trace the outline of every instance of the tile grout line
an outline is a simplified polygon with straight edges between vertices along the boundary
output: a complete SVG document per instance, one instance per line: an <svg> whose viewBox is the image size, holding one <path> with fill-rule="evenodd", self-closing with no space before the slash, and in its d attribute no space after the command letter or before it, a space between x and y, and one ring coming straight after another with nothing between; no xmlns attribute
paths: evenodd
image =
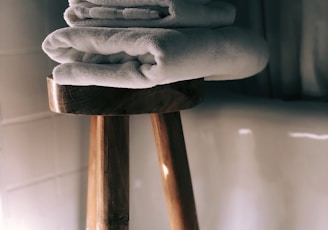
<svg viewBox="0 0 328 230"><path fill-rule="evenodd" d="M4 127L18 124L31 122L43 119L51 118L54 117L59 116L61 115L48 111L44 111L46 112L35 113L27 115L21 116L20 116L13 118L5 119L0 122L0 125L4 126Z"/></svg>
<svg viewBox="0 0 328 230"><path fill-rule="evenodd" d="M21 189L24 188L42 183L49 180L66 176L76 173L81 172L85 170L87 170L87 166L81 166L81 167L74 169L68 170L61 172L50 174L52 173L33 179L32 179L26 182L18 183L16 185L12 185L5 188L5 191L8 192L13 192Z"/></svg>

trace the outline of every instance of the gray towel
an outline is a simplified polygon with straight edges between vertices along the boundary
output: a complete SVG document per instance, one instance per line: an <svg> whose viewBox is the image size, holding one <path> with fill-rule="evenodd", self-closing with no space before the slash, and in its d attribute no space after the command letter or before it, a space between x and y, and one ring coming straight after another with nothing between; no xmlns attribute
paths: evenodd
<svg viewBox="0 0 328 230"><path fill-rule="evenodd" d="M48 35L42 46L45 52L54 60L60 63L53 71L54 80L59 84L66 85L94 85L125 88L147 88L162 84L203 77L207 77L211 80L222 80L244 78L255 74L264 68L268 60L268 52L266 44L263 39L250 32L233 27L228 27L217 29L194 28L186 29L130 28L100 28L90 27L78 28L62 28Z"/></svg>
<svg viewBox="0 0 328 230"><path fill-rule="evenodd" d="M64 17L68 25L72 27L81 26L94 27L98 26L109 27L204 27L215 27L225 25L229 25L233 23L235 18L235 8L231 5L227 3L214 1L202 2L193 2L189 0L69 0L70 5L64 13Z"/></svg>

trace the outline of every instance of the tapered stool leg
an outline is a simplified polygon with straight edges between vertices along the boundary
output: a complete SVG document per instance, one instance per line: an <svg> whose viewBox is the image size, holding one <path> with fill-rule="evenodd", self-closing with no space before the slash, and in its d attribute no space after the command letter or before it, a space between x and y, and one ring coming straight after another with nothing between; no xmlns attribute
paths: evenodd
<svg viewBox="0 0 328 230"><path fill-rule="evenodd" d="M155 138L158 151L159 161L164 189L169 216L171 230L199 230L193 192L187 157L186 150L180 116L180 112L172 112L174 113L153 114L151 115Z"/></svg>
<svg viewBox="0 0 328 230"><path fill-rule="evenodd" d="M87 227L87 230L96 230L96 218L97 214L96 209L96 169L97 143L96 139L97 135L97 116L91 116L90 123L90 134L89 146L90 144L89 151L88 173L88 183L87 204L87 219L86 223Z"/></svg>
<svg viewBox="0 0 328 230"><path fill-rule="evenodd" d="M89 187L88 203L87 222L89 230L128 230L129 226L129 139L129 121L128 116L96 116L96 126L95 137L94 150L89 152L95 156L91 161L89 176L92 177ZM93 141L90 142L92 146Z"/></svg>

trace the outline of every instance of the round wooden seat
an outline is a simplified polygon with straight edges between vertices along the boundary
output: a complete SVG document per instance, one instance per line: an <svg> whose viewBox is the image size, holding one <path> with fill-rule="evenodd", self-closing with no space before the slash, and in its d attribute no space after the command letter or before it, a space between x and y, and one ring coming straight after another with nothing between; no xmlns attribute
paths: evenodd
<svg viewBox="0 0 328 230"><path fill-rule="evenodd" d="M174 83L166 85L162 85L146 89L136 89L116 88L96 86L82 86L60 85L56 84L52 78L48 76L47 80L49 101L50 108L53 112L60 113L66 113L90 115L125 115L149 113L158 113L178 111L194 107L203 101L203 79L199 79Z"/></svg>

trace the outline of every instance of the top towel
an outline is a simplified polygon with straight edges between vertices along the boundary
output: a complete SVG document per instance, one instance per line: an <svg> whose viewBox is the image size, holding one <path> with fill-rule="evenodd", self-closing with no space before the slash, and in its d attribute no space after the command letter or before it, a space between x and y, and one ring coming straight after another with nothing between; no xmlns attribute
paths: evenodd
<svg viewBox="0 0 328 230"><path fill-rule="evenodd" d="M70 27L81 27L85 26L90 27L170 27L214 27L230 25L234 22L236 12L234 6L227 3L214 1L200 2L195 2L188 0L69 0L70 5L64 13L65 20Z"/></svg>

